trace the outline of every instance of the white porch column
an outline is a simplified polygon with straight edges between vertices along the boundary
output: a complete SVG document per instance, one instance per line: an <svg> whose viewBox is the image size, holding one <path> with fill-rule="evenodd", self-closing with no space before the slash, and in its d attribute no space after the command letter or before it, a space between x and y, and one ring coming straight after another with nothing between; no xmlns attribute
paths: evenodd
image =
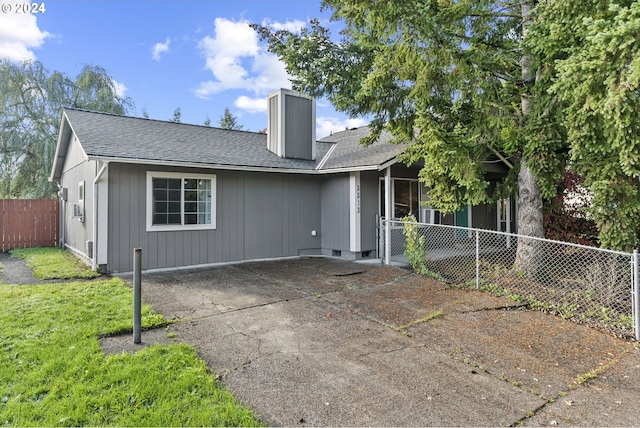
<svg viewBox="0 0 640 428"><path fill-rule="evenodd" d="M391 168L390 166L386 168L385 175L385 214L384 212L385 220L385 231L384 229L385 237L385 245L384 250L385 260L385 264L390 265L391 239L391 235L390 222L392 214L391 203Z"/></svg>
<svg viewBox="0 0 640 428"><path fill-rule="evenodd" d="M349 205L350 231L350 251L354 253L361 251L361 196L360 171L350 173L349 181L350 207Z"/></svg>
<svg viewBox="0 0 640 428"><path fill-rule="evenodd" d="M101 180L108 169L108 163L103 163L93 182L93 246L92 269L96 270L100 263L106 263L107 255L107 214L108 194L106 180Z"/></svg>

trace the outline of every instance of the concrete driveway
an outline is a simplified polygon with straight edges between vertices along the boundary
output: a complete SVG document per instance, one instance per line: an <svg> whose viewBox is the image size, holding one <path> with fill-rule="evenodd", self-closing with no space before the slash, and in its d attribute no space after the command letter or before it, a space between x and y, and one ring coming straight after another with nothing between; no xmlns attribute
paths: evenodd
<svg viewBox="0 0 640 428"><path fill-rule="evenodd" d="M525 310L512 301L481 292L451 289L432 279L416 276L398 268L347 262L330 258L303 258L286 260L236 264L206 269L143 274L143 300L169 319L178 321L169 328L181 342L192 344L236 397L272 426L446 426L579 425L622 426L639 425L640 379L640 355L633 343L551 315ZM157 341L159 332L143 332L143 342Z"/></svg>

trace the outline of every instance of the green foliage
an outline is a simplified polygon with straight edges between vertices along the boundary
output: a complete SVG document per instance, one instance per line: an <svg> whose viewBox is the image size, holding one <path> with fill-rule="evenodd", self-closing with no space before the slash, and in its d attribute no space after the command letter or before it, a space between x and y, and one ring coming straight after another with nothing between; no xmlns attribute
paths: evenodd
<svg viewBox="0 0 640 428"><path fill-rule="evenodd" d="M0 62L0 80L3 85L0 95L0 197L4 198L27 197L31 198L50 197L55 195L56 189L54 184L48 182L53 160L58 133L62 108L69 107L120 114L126 113L133 105L131 99L119 97L116 83L106 70L98 66L85 65L75 79L56 71L50 72L38 61L29 61L15 63L3 58Z"/></svg>
<svg viewBox="0 0 640 428"><path fill-rule="evenodd" d="M28 265L32 270L34 276L41 279L87 279L99 277L99 273L94 271L71 253L58 247L44 247L38 248L15 249L10 252L13 258L25 259Z"/></svg>
<svg viewBox="0 0 640 428"><path fill-rule="evenodd" d="M100 348L97 337L130 331L133 307L131 290L119 278L105 281L24 286L0 286L0 299L5 303L0 321L0 389L0 424L12 426L253 426L260 424L248 410L239 406L228 391L220 386L194 349L185 345L153 346L137 352L106 357ZM158 327L167 322L144 304L142 315L143 328Z"/></svg>
<svg viewBox="0 0 640 428"><path fill-rule="evenodd" d="M640 116L636 112L640 99L640 3L628 0L564 1L427 0L407 2L380 2L372 0L324 0L322 7L333 10L332 18L346 24L339 43L316 20L299 34L252 25L285 64L296 88L316 97L326 96L337 109L353 116L371 116L372 135L363 140L364 145L376 140L385 128L399 141L414 143L402 155L406 163L424 162L419 179L428 186L433 207L449 213L468 203L485 202L492 198L482 164L496 160L496 151L515 166L498 188L503 195L531 181L515 181L518 170L530 170L543 198L555 198L556 186L569 159L572 169L585 177L585 185L593 193L591 216L598 226L601 246L627 250L640 244ZM543 228L534 226L543 215L530 215L541 207L534 187L520 188L521 204L519 223L522 231L536 235Z"/></svg>
<svg viewBox="0 0 640 428"><path fill-rule="evenodd" d="M414 272L422 274L427 273L426 261L425 238L419 232L418 225L414 216L411 214L402 219L404 223L403 233L404 233L406 240L404 253L411 268Z"/></svg>
<svg viewBox="0 0 640 428"><path fill-rule="evenodd" d="M562 131L555 122L556 104L550 103L545 80L523 85L522 58L523 17L519 3L486 0L385 2L369 0L324 0L323 7L333 10L333 19L343 21L346 27L341 42L334 42L329 31L316 21L298 34L253 24L271 50L283 60L296 88L315 96L326 96L336 108L351 115L372 117L372 135L362 143L372 143L385 128L399 141L415 143L403 154L406 163L425 162L419 178L428 186L433 207L451 213L467 203L487 202L491 197L483 163L496 160L495 152L501 152L517 166L520 160L527 159L527 164L536 173L545 195L552 196L564 162ZM523 113L522 102L524 96L531 101L530 114Z"/></svg>
<svg viewBox="0 0 640 428"><path fill-rule="evenodd" d="M591 215L599 228L601 246L628 251L639 244L640 220L640 117L636 112L640 99L640 46L637 42L640 29L640 3L621 0L606 0L591 2L560 2L546 0L538 5L531 28L531 36L528 46L546 68L553 70L553 80L549 93L566 106L563 124L566 128L573 170L585 176L585 183L593 194Z"/></svg>
<svg viewBox="0 0 640 428"><path fill-rule="evenodd" d="M243 125L240 125L236 116L232 115L229 108L225 108L223 116L222 115L219 122L219 126L224 129L237 130L243 130Z"/></svg>
<svg viewBox="0 0 640 428"><path fill-rule="evenodd" d="M181 123L181 110L178 106L174 111L171 121L175 123Z"/></svg>

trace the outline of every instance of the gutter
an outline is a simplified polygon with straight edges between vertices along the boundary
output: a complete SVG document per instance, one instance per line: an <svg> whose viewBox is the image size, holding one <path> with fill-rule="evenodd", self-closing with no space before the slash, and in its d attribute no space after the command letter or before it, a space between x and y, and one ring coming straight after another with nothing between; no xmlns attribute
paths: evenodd
<svg viewBox="0 0 640 428"><path fill-rule="evenodd" d="M380 170L380 165L368 165L352 167L342 167L320 170L314 169L271 167L259 167L216 164L206 164L186 162L164 161L126 158L95 156L89 156L89 160L101 161L106 163L113 162L128 164L160 166L177 167L195 168L213 170L229 170L240 171L263 172L272 172L292 174L304 174L319 175L332 173L376 170Z"/></svg>
<svg viewBox="0 0 640 428"><path fill-rule="evenodd" d="M93 182L93 207L94 211L93 220L93 246L92 269L95 271L97 267L98 253L98 217L99 213L98 206L98 184L104 173L108 167L108 161L102 165L102 166Z"/></svg>

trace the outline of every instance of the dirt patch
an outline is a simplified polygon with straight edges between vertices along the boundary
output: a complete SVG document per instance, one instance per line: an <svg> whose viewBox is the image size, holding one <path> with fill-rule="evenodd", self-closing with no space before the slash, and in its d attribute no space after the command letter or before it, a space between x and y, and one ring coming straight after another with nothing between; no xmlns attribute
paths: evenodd
<svg viewBox="0 0 640 428"><path fill-rule="evenodd" d="M27 265L24 260L11 258L9 253L0 253L0 262L3 266L2 273L0 273L0 284L24 285L27 284L37 284L55 282L59 281L44 281L33 276L32 271Z"/></svg>
<svg viewBox="0 0 640 428"><path fill-rule="evenodd" d="M425 325L415 325L409 329L411 334L456 358L483 369L496 376L541 396L546 399L553 398L577 385L581 377L585 376L631 349L633 345L594 329L539 312L524 310L498 310L469 312L446 315Z"/></svg>
<svg viewBox="0 0 640 428"><path fill-rule="evenodd" d="M327 299L346 306L353 312L393 328L449 355L459 361L548 400L553 400L595 378L600 371L634 348L633 342L622 340L599 330L548 314L526 309L525 305L507 298L475 290L451 288L444 283L431 278L415 275L405 275L383 286L344 290L323 296Z"/></svg>
<svg viewBox="0 0 640 428"><path fill-rule="evenodd" d="M362 287L356 290L346 291L325 297L330 300L341 301L348 301L349 308L353 311L387 325L397 328L411 324L430 317L448 314L490 309L516 307L521 304L486 293L475 291L448 288L446 284L432 278L413 275L396 268L392 268L393 272L389 270L377 271L382 274L380 278L357 278L359 282L371 281L373 287ZM392 279L391 273L395 274Z"/></svg>
<svg viewBox="0 0 640 428"><path fill-rule="evenodd" d="M526 426L574 425L589 426L638 426L637 399L640 388L640 349L634 349L621 355L609 364L604 365L594 378L585 384L570 390L565 395L550 403L525 422Z"/></svg>
<svg viewBox="0 0 640 428"><path fill-rule="evenodd" d="M169 334L165 328L159 328L155 329L145 330L141 332L141 343L138 344L134 343L133 337L133 333L126 334L115 336L100 338L100 345L103 351L107 355L118 355L124 352L133 353L146 347L158 344L161 345L176 343L176 339Z"/></svg>

